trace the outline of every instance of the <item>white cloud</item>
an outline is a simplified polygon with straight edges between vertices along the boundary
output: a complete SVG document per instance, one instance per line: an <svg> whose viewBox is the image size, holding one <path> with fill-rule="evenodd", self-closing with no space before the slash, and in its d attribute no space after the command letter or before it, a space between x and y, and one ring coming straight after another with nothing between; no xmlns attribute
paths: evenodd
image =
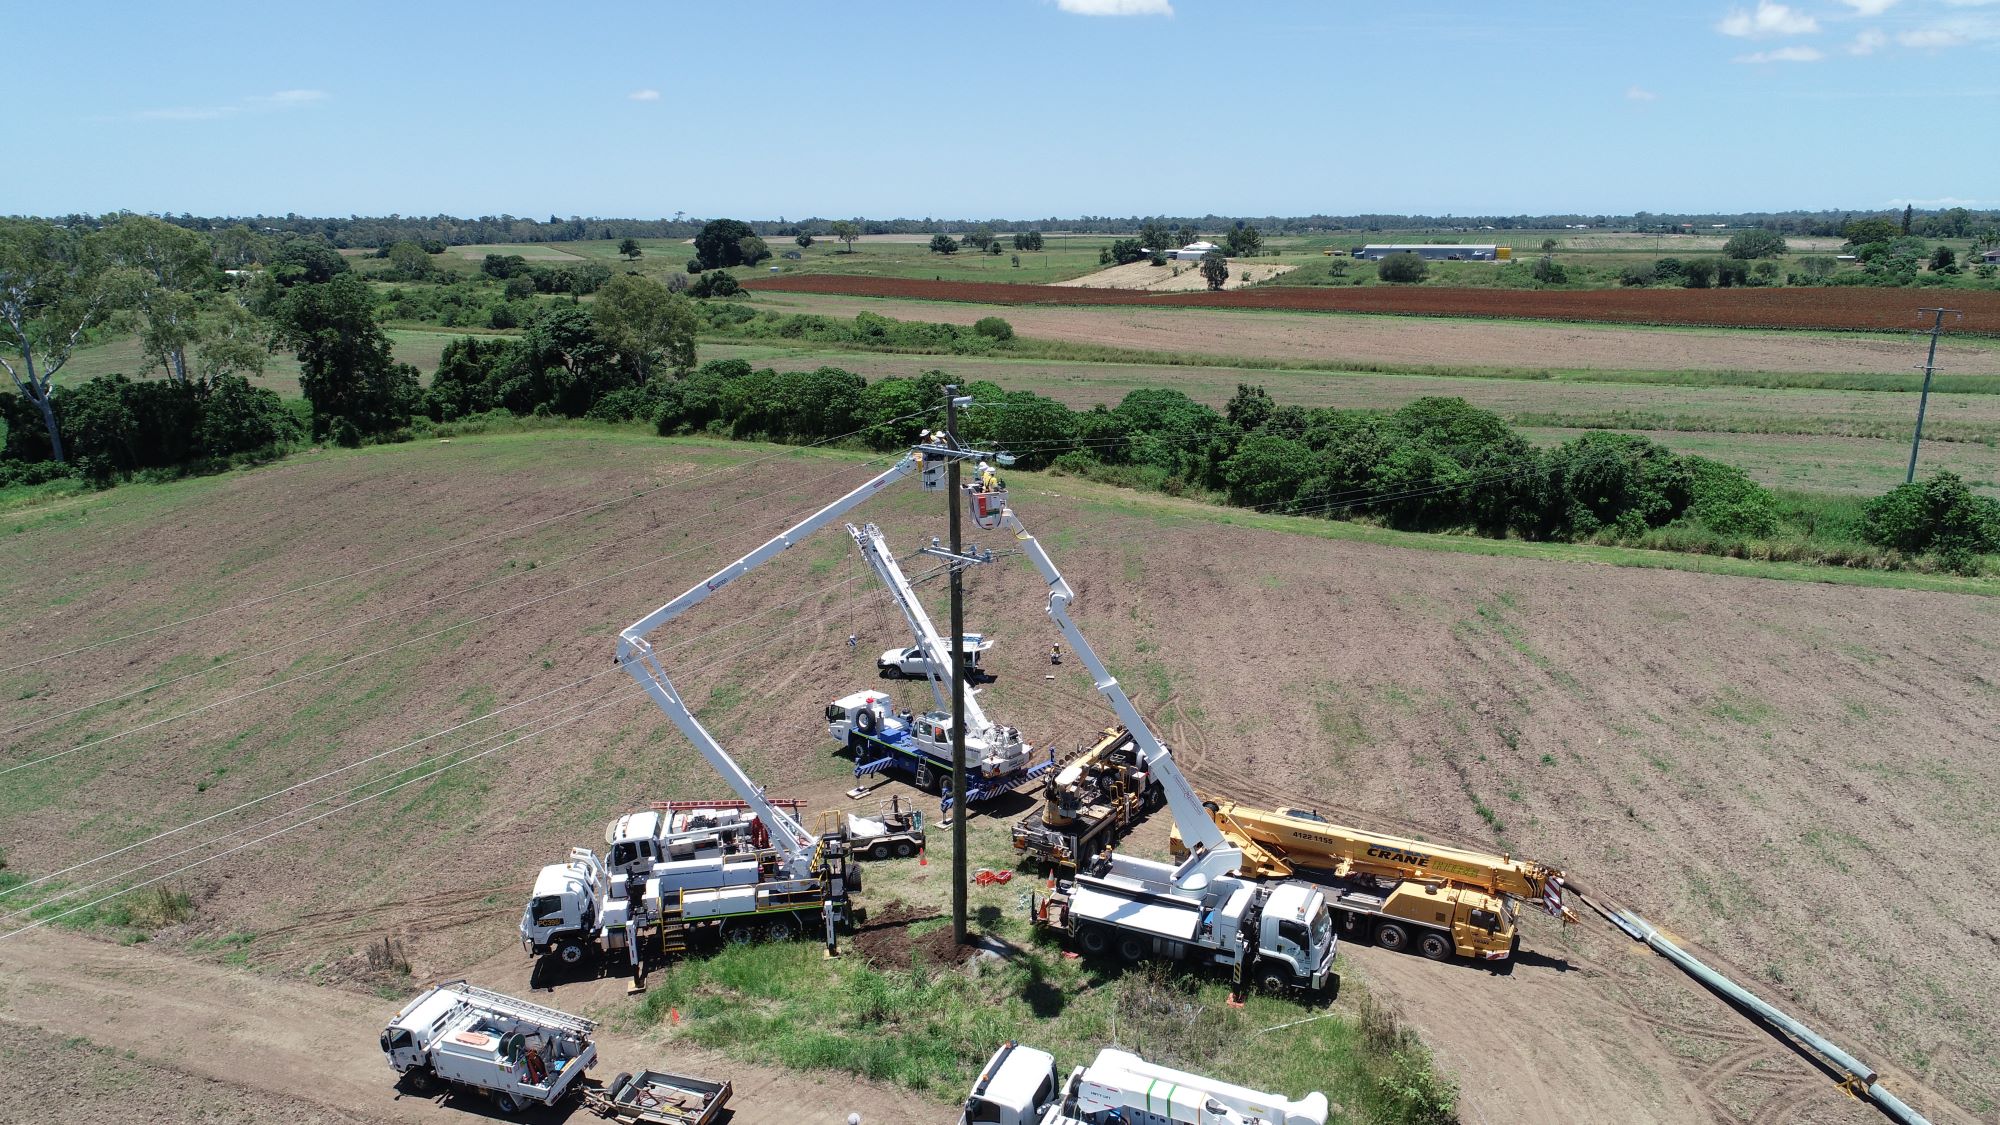
<svg viewBox="0 0 2000 1125"><path fill-rule="evenodd" d="M1781 3L1759 0L1754 11L1733 10L1716 25L1716 30L1726 35L1737 37L1762 37L1816 33L1819 29L1817 22L1811 15Z"/></svg>
<svg viewBox="0 0 2000 1125"><path fill-rule="evenodd" d="M214 120L236 116L249 111L269 112L293 109L326 100L329 96L325 91L308 89L281 90L271 94L246 96L231 104L200 106L167 107L139 110L132 114L133 119L153 121L181 121Z"/></svg>
<svg viewBox="0 0 2000 1125"><path fill-rule="evenodd" d="M1169 0L1056 0L1059 9L1070 14L1093 16L1148 16L1157 15L1172 16L1174 12Z"/></svg>
<svg viewBox="0 0 2000 1125"><path fill-rule="evenodd" d="M1958 29L1941 26L1934 26L1896 33L1896 40L1901 46L1919 49L1938 49L1960 46L1970 41L1969 36Z"/></svg>
<svg viewBox="0 0 2000 1125"><path fill-rule="evenodd" d="M1848 53L1861 56L1873 54L1887 45L1888 37L1884 32L1873 28L1863 30L1847 48Z"/></svg>
<svg viewBox="0 0 2000 1125"><path fill-rule="evenodd" d="M1805 63L1818 61L1824 57L1819 50L1806 46L1789 46L1768 51L1758 52L1737 56L1733 61L1740 63L1756 64L1780 62L1792 62Z"/></svg>
<svg viewBox="0 0 2000 1125"><path fill-rule="evenodd" d="M1652 91L1647 90L1637 85L1632 85L1625 91L1625 97L1630 100L1644 102L1651 102L1659 100L1659 95Z"/></svg>
<svg viewBox="0 0 2000 1125"><path fill-rule="evenodd" d="M1842 0L1856 15L1866 17L1879 15L1895 5L1899 0Z"/></svg>
<svg viewBox="0 0 2000 1125"><path fill-rule="evenodd" d="M659 90L648 88L634 90L627 95L628 99L639 102L653 102L661 100L662 95Z"/></svg>

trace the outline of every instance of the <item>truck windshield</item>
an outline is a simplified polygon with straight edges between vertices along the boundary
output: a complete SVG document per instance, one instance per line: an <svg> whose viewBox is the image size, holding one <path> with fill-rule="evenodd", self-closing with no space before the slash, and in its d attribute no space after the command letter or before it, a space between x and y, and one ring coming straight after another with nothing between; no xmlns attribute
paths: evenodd
<svg viewBox="0 0 2000 1125"><path fill-rule="evenodd" d="M982 1097L973 1096L967 1099L961 1121L968 1123L995 1123L1003 1121L1001 1107Z"/></svg>
<svg viewBox="0 0 2000 1125"><path fill-rule="evenodd" d="M549 895L537 898L532 901L530 908L531 916L540 921L545 919L560 920L562 912L562 901L560 896Z"/></svg>
<svg viewBox="0 0 2000 1125"><path fill-rule="evenodd" d="M1330 911L1322 909L1315 917L1312 927L1312 945L1314 950L1324 949L1330 937L1332 924Z"/></svg>

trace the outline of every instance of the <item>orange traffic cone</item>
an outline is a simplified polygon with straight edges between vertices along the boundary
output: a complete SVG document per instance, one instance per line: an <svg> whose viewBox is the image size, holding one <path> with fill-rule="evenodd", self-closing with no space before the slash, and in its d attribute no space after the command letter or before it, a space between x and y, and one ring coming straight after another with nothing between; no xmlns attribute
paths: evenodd
<svg viewBox="0 0 2000 1125"><path fill-rule="evenodd" d="M672 1006L670 1009L670 1020L671 1024L676 1026L680 1023L680 1018L678 1013L677 1006Z"/></svg>
<svg viewBox="0 0 2000 1125"><path fill-rule="evenodd" d="M927 852L925 848L920 845L919 854L919 866L927 866Z"/></svg>

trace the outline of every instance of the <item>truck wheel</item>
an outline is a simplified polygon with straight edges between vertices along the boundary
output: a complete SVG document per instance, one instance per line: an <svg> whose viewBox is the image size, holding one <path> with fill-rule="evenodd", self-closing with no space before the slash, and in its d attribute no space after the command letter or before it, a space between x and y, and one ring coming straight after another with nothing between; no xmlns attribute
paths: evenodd
<svg viewBox="0 0 2000 1125"><path fill-rule="evenodd" d="M1445 935L1435 932L1426 932L1419 939L1418 950L1424 957L1437 961L1448 961L1453 957L1455 950L1453 942Z"/></svg>
<svg viewBox="0 0 2000 1125"><path fill-rule="evenodd" d="M882 676L887 679L896 680L902 679L904 674L901 667L893 664L882 667L881 672Z"/></svg>
<svg viewBox="0 0 2000 1125"><path fill-rule="evenodd" d="M899 858L908 858L915 853L915 847L910 841L905 840L896 842L894 849L895 855Z"/></svg>
<svg viewBox="0 0 2000 1125"><path fill-rule="evenodd" d="M1382 922L1377 927L1375 933L1375 943L1378 947L1393 951L1403 951L1409 947L1409 933L1401 924L1393 922Z"/></svg>
<svg viewBox="0 0 2000 1125"><path fill-rule="evenodd" d="M407 1087L412 1093L421 1096L428 1096L437 1089L437 1081L434 1073L428 1066L417 1066L404 1073L404 1080Z"/></svg>
<svg viewBox="0 0 2000 1125"><path fill-rule="evenodd" d="M1126 935L1121 937L1117 947L1120 958L1128 962L1138 962L1144 959L1148 951L1146 942L1134 935Z"/></svg>
<svg viewBox="0 0 2000 1125"><path fill-rule="evenodd" d="M877 861L887 860L891 854L891 846L884 841L871 846L867 853L869 859Z"/></svg>
<svg viewBox="0 0 2000 1125"><path fill-rule="evenodd" d="M506 1091L493 1091L492 1097L496 1107L501 1114L511 1116L521 1113L525 1107L525 1101Z"/></svg>
<svg viewBox="0 0 2000 1125"><path fill-rule="evenodd" d="M929 793L934 791L935 785L935 780L933 772L928 764L920 763L915 771L914 780L915 787L924 792Z"/></svg>
<svg viewBox="0 0 2000 1125"><path fill-rule="evenodd" d="M561 964L572 967L582 964L588 955L588 951L580 941L573 937L565 939L559 943L556 952L556 957Z"/></svg>
<svg viewBox="0 0 2000 1125"><path fill-rule="evenodd" d="M1102 956L1111 944L1109 934L1101 927L1093 925L1082 930L1078 937L1078 944L1084 953L1091 956Z"/></svg>
<svg viewBox="0 0 2000 1125"><path fill-rule="evenodd" d="M749 924L739 919L728 919L721 924L720 931L723 942L733 945L745 945L755 941L756 934Z"/></svg>
<svg viewBox="0 0 2000 1125"><path fill-rule="evenodd" d="M1261 975L1259 982L1261 990L1268 994L1276 996L1282 996L1288 994L1291 989L1291 982L1287 975L1275 970L1268 970Z"/></svg>
<svg viewBox="0 0 2000 1125"><path fill-rule="evenodd" d="M763 927L762 936L766 942L787 942L793 940L798 936L800 929L798 918L786 916L768 920Z"/></svg>

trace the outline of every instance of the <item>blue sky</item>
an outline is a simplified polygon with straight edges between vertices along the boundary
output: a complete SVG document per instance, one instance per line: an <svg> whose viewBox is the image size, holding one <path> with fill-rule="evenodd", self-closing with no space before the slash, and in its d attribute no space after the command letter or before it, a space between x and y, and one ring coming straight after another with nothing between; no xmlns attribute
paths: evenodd
<svg viewBox="0 0 2000 1125"><path fill-rule="evenodd" d="M1682 3L1298 2L1243 0L977 0L516 5L417 1L398 4L15 5L9 13L12 174L0 188L0 212L411 214L1040 217L1089 214L1530 213L2000 205L2000 0L1691 0Z"/></svg>

